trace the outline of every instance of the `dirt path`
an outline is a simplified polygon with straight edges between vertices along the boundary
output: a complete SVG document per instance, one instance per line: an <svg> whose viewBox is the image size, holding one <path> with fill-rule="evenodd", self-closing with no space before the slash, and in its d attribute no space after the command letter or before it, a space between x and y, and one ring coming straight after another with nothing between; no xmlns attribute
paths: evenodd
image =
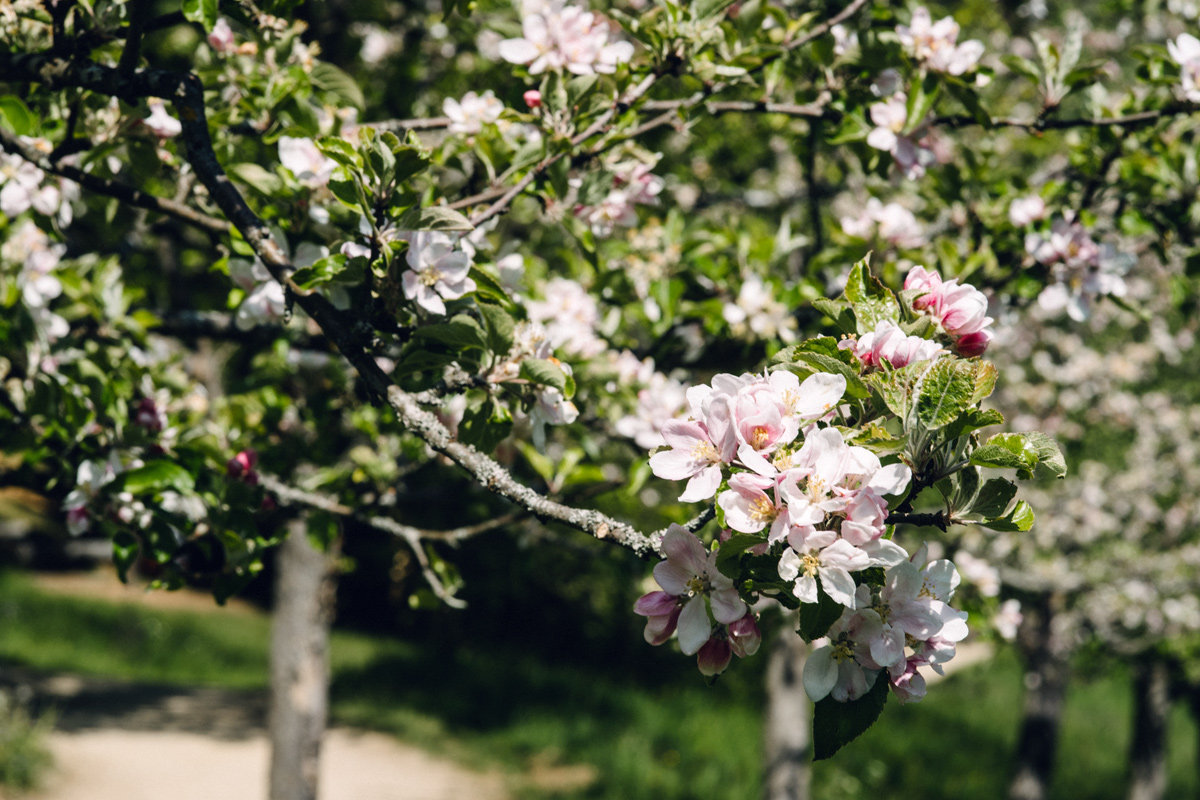
<svg viewBox="0 0 1200 800"><path fill-rule="evenodd" d="M49 739L58 766L43 789L29 800L262 800L266 797L268 745L263 735L232 741L178 731L152 732L112 729L97 729L72 733L56 732ZM322 800L498 800L507 796L502 776L473 773L380 734L334 729L327 734L322 755L320 785Z"/></svg>
<svg viewBox="0 0 1200 800"><path fill-rule="evenodd" d="M0 683L24 687L20 693L34 695L38 707L56 709L56 725L48 740L56 765L40 790L23 798L34 800L266 800L269 748L265 733L266 701L264 692L164 687L66 675L43 675L9 667L0 674ZM326 734L321 759L320 800L506 800L506 778L501 772L479 773L382 734L334 728ZM150 592L121 584L110 571L100 570L92 573L41 574L34 581L44 591L178 610L214 611L212 596L189 592ZM235 600L219 613L262 614L256 607Z"/></svg>

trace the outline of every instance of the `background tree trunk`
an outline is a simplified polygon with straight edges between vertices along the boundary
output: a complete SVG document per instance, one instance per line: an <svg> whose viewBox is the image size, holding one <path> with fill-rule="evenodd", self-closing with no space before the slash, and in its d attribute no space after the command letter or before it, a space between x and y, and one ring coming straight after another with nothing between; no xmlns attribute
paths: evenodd
<svg viewBox="0 0 1200 800"><path fill-rule="evenodd" d="M764 800L807 800L810 796L811 772L811 730L812 706L803 688L802 675L808 646L795 632L794 615L789 615L771 644L766 673L766 701L764 735L765 755Z"/></svg>
<svg viewBox="0 0 1200 800"><path fill-rule="evenodd" d="M1048 795L1053 773L1059 731L1064 708L1072 643L1069 621L1063 613L1065 599L1062 594L1038 593L1022 603L1023 620L1018 630L1017 643L1026 667L1024 711L1016 749L1013 778L1009 790L1009 800L1044 800Z"/></svg>
<svg viewBox="0 0 1200 800"><path fill-rule="evenodd" d="M272 751L269 778L269 800L316 800L320 746L326 724L329 682L328 643L334 605L333 554L320 553L309 541L304 519L296 519L288 523L288 535L278 549L270 660L271 700L268 725Z"/></svg>
<svg viewBox="0 0 1200 800"><path fill-rule="evenodd" d="M1162 800L1167 784L1166 736L1170 704L1170 679L1169 666L1163 659L1151 654L1135 663L1134 684L1134 727L1130 750L1130 782L1128 796L1129 800Z"/></svg>

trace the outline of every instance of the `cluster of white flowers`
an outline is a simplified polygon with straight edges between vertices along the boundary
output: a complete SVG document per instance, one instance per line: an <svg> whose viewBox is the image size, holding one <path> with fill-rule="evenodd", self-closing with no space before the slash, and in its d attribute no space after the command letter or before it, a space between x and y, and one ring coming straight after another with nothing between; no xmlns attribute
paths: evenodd
<svg viewBox="0 0 1200 800"><path fill-rule="evenodd" d="M598 355L608 349L607 343L595 334L600 321L599 310L596 300L580 283L567 278L555 277L546 282L543 289L545 300L528 300L526 307L530 319L543 324L551 347L568 355L587 359Z"/></svg>
<svg viewBox="0 0 1200 800"><path fill-rule="evenodd" d="M796 321L787 306L777 299L774 288L757 275L751 275L744 280L735 301L724 306L722 312L724 319L731 327L735 335L744 336L749 332L764 340L777 339L786 343L794 342L796 338Z"/></svg>
<svg viewBox="0 0 1200 800"><path fill-rule="evenodd" d="M443 103L443 112L451 121L448 127L450 133L473 135L482 131L484 125L493 124L499 119L505 108L503 104L490 89L481 94L469 90L459 101L448 97Z"/></svg>
<svg viewBox="0 0 1200 800"><path fill-rule="evenodd" d="M927 564L924 550L912 556L884 534L888 509L886 496L904 494L911 482L911 470L901 462L884 466L871 450L847 444L834 423L846 386L845 377L817 372L801 382L794 373L781 371L765 375L716 375L711 384L688 389L689 417L665 423L662 433L668 447L650 456L651 471L661 478L689 481L679 500L689 502L715 498L727 526L738 533L763 537L753 551L778 556L778 574L801 603L817 603L822 592L845 609L806 664L803 681L814 702L829 696L842 703L862 696L884 675L901 701L919 700L924 694L924 679L917 670L921 665L940 670L966 633L965 616L947 605L959 578L948 560ZM720 574L693 535L676 529L662 541L667 560L654 571L663 591L644 596L634 610L648 618L646 638L653 643L664 641L677 628L684 653L699 653L700 669L709 674L723 670L733 654L746 611L729 579ZM853 575L870 568L883 568L887 577L881 587L857 586ZM709 597L712 619L696 599Z"/></svg>
<svg viewBox="0 0 1200 800"><path fill-rule="evenodd" d="M536 75L548 71L566 71L581 75L614 72L617 65L627 61L633 56L633 46L629 42L610 40L611 25L598 15L577 6L567 5L565 0L523 0L523 37L503 40L499 43L498 54L510 63L527 65L530 73Z"/></svg>
<svg viewBox="0 0 1200 800"><path fill-rule="evenodd" d="M1132 259L1119 254L1110 246L1101 246L1094 241L1080 222L1069 214L1055 220L1049 231L1027 233L1025 244L1027 252L1039 263L1050 266L1053 282L1046 286L1039 295L1038 302L1046 311L1057 312L1065 309L1072 320L1083 321L1090 316L1094 299L1106 295L1122 297L1126 294L1126 285L1123 277L1132 264Z"/></svg>
<svg viewBox="0 0 1200 800"><path fill-rule="evenodd" d="M73 209L71 201L79 195L78 185L70 181L54 178L48 180L45 172L19 155L6 153L0 147L0 212L12 219L30 209L44 216L53 218L62 226L69 225L72 220ZM49 154L53 148L46 139L21 136L20 140L43 154Z"/></svg>
<svg viewBox="0 0 1200 800"><path fill-rule="evenodd" d="M923 227L910 210L895 202L884 203L872 196L857 216L843 216L840 220L841 227L846 234L867 240L871 239L877 234L879 238L893 246L903 248L914 248L923 245L926 239Z"/></svg>
<svg viewBox="0 0 1200 800"><path fill-rule="evenodd" d="M897 37L908 53L930 70L957 76L972 70L978 62L984 51L984 45L977 39L958 44L959 25L949 16L933 23L929 10L922 6L914 10L910 26L901 25L896 28Z"/></svg>

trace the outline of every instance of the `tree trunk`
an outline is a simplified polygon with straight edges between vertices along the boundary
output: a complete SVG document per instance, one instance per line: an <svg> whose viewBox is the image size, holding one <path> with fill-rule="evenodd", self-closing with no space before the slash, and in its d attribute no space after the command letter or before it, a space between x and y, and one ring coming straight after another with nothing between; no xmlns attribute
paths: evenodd
<svg viewBox="0 0 1200 800"><path fill-rule="evenodd" d="M272 750L269 780L269 800L316 800L320 746L326 722L329 683L328 642L335 595L331 556L317 551L309 541L304 519L289 521L287 538L279 545L271 644L271 704L268 724Z"/></svg>
<svg viewBox="0 0 1200 800"><path fill-rule="evenodd" d="M1061 720L1064 708L1071 650L1070 623L1063 612L1064 598L1058 594L1040 594L1023 603L1022 612L1024 616L1018 632L1017 643L1026 665L1024 712L1017 744L1013 777L1009 790L1009 800L1044 800L1048 795L1052 778Z"/></svg>
<svg viewBox="0 0 1200 800"><path fill-rule="evenodd" d="M1130 782L1128 800L1160 800L1164 797L1167 781L1166 735L1170 704L1170 678L1168 664L1160 658L1150 655L1136 663L1134 679L1134 726L1130 752Z"/></svg>
<svg viewBox="0 0 1200 800"><path fill-rule="evenodd" d="M795 625L783 624L772 644L766 671L766 701L764 735L765 767L763 800L807 800L810 796L811 770L811 732L812 706L803 688L802 675L808 647L794 631Z"/></svg>

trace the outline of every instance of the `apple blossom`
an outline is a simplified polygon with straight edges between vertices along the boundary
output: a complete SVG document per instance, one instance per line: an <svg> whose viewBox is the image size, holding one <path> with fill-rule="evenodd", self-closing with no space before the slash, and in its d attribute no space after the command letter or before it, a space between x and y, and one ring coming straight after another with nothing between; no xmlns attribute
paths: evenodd
<svg viewBox="0 0 1200 800"><path fill-rule="evenodd" d="M335 161L324 156L311 139L304 137L281 136L278 144L279 162L292 173L299 182L311 187L326 185L337 165Z"/></svg>
<svg viewBox="0 0 1200 800"><path fill-rule="evenodd" d="M161 139L171 138L179 135L182 131L182 126L178 119L174 118L168 113L162 100L154 98L147 103L150 110L150 115L142 120L142 125Z"/></svg>
<svg viewBox="0 0 1200 800"><path fill-rule="evenodd" d="M983 44L977 40L971 40L960 44L956 42L960 27L950 16L933 23L928 9L922 6L913 11L911 25L900 25L895 29L900 42L912 56L932 70L957 76L966 73L975 67L984 50Z"/></svg>
<svg viewBox="0 0 1200 800"><path fill-rule="evenodd" d="M402 284L404 295L429 313L446 315L445 300L457 299L477 289L474 281L469 275L472 259L461 247L458 238L445 233L418 231L402 236L410 242L406 258L408 269L402 274Z"/></svg>
<svg viewBox="0 0 1200 800"><path fill-rule="evenodd" d="M635 608L636 613L649 617L646 635L650 643L661 643L669 634L669 619L672 614L668 597L674 597L681 608L678 613L677 627L681 651L688 655L696 654L710 639L713 629L705 601L707 596L715 621L726 624L737 623L746 616L747 610L731 580L718 571L715 566L716 552L706 552L700 540L681 526L672 524L662 538L662 551L666 558L654 568L654 577L664 592L649 593L640 600ZM738 635L744 638L753 634L743 624ZM668 617L668 622L653 622L655 617Z"/></svg>
<svg viewBox="0 0 1200 800"><path fill-rule="evenodd" d="M567 5L565 0L523 0L523 37L502 40L499 44L499 55L510 63L527 65L530 73L536 75L546 71L567 71L581 75L615 72L616 65L629 60L633 54L633 45L624 41L609 41L609 23L596 15L579 7Z"/></svg>
<svg viewBox="0 0 1200 800"><path fill-rule="evenodd" d="M459 101L448 97L443 103L443 113L452 120L448 128L449 133L472 134L480 133L484 125L495 123L504 111L504 104L497 99L491 90L487 90L481 95L469 90Z"/></svg>
<svg viewBox="0 0 1200 800"><path fill-rule="evenodd" d="M884 320L874 330L858 339L851 337L838 342L839 349L851 349L864 366L870 368L881 368L885 362L893 368L900 368L910 364L932 359L945 352L936 341L906 334L893 322Z"/></svg>
<svg viewBox="0 0 1200 800"><path fill-rule="evenodd" d="M1185 97L1193 103L1200 102L1200 41L1194 35L1183 33L1176 40L1167 42L1168 52L1173 60L1180 66L1182 87Z"/></svg>

